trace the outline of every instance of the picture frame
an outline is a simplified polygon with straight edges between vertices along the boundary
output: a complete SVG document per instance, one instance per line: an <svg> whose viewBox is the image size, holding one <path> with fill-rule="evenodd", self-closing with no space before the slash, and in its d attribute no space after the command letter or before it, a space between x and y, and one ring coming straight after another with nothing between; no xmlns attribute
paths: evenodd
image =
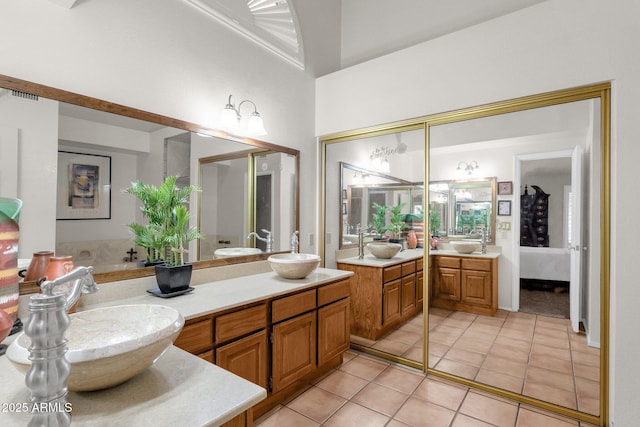
<svg viewBox="0 0 640 427"><path fill-rule="evenodd" d="M502 216L511 216L511 201L509 200L498 200L497 203L498 204L497 209L497 215Z"/></svg>
<svg viewBox="0 0 640 427"><path fill-rule="evenodd" d="M58 170L57 181L58 185L56 213L56 220L76 220L111 219L111 156L63 151L58 151Z"/></svg>
<svg viewBox="0 0 640 427"><path fill-rule="evenodd" d="M498 182L497 185L498 192L496 193L499 195L512 195L513 193L513 182L511 181L504 181L502 182Z"/></svg>

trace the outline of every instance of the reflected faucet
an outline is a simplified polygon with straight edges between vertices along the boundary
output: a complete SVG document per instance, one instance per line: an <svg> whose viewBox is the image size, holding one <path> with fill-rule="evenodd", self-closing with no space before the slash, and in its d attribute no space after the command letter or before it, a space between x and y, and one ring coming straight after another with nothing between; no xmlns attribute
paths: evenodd
<svg viewBox="0 0 640 427"><path fill-rule="evenodd" d="M80 297L81 293L95 293L98 289L92 275L93 267L78 267L70 272L52 281L46 281L41 285L42 293L31 296L29 304L29 317L25 324L25 334L31 339L30 354L29 358L32 363L25 377L25 382L31 393L30 401L32 406L40 409L32 411L33 415L29 425L46 425L69 426L71 422L70 408L67 403L67 381L70 371L70 363L66 360L67 344L65 332L71 322L67 311ZM73 281L72 290L68 296L62 293L54 292L55 288Z"/></svg>
<svg viewBox="0 0 640 427"><path fill-rule="evenodd" d="M487 230L484 228L483 228L479 230L481 234L481 253L486 254L487 252Z"/></svg>
<svg viewBox="0 0 640 427"><path fill-rule="evenodd" d="M264 229L260 230L265 233L266 233L266 237L264 238L260 236L255 232L251 232L247 237L247 239L254 237L257 239L266 243L266 251L264 252L271 252L273 251L273 247L274 239L273 239L271 231Z"/></svg>
<svg viewBox="0 0 640 427"><path fill-rule="evenodd" d="M291 237L290 246L291 253L295 254L299 252L299 241L298 237L299 231L294 231Z"/></svg>
<svg viewBox="0 0 640 427"><path fill-rule="evenodd" d="M358 258L363 260L364 256L364 233L362 228L360 224L357 224L356 228L356 232L358 237Z"/></svg>

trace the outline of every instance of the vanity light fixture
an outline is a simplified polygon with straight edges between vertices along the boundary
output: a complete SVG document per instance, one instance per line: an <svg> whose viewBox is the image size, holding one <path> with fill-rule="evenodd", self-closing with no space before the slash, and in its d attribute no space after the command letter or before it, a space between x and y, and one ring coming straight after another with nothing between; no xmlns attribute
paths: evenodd
<svg viewBox="0 0 640 427"><path fill-rule="evenodd" d="M467 175L471 175L474 171L475 169L479 169L479 164L474 160L470 162L466 162L462 161L458 163L456 170L459 171L463 171L467 173Z"/></svg>
<svg viewBox="0 0 640 427"><path fill-rule="evenodd" d="M242 118L240 111L242 104L249 103L253 106L254 110L249 118L247 126L247 133L253 136L267 135L267 133L264 127L263 121L254 102L250 100L244 100L239 103L237 109L232 101L232 95L229 95L228 103L227 103L220 116L220 124L222 128L232 130L238 130L240 122Z"/></svg>

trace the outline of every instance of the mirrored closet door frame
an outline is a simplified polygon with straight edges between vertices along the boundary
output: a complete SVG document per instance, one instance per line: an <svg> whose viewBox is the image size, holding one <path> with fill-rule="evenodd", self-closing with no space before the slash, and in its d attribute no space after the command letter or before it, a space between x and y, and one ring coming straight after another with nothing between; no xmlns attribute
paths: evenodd
<svg viewBox="0 0 640 427"><path fill-rule="evenodd" d="M599 415L593 415L496 387L480 383L427 367L428 353L429 273L426 267L422 284L425 297L423 303L424 345L423 360L421 364L381 351L353 344L351 348L395 362L420 369L428 374L456 382L480 390L597 425L606 425L608 417L609 348L610 264L610 183L611 85L607 82L518 98L376 126L326 135L320 137L321 149L321 167L320 234L319 251L324 260L325 240L326 233L332 231L326 229L326 217L335 213L326 211L326 149L331 144L410 130L425 129L424 183L429 182L429 130L433 126L562 104L577 101L593 99L600 101L601 170L599 203L601 207L600 230L600 373ZM425 248L423 258L424 265L428 265L428 253Z"/></svg>

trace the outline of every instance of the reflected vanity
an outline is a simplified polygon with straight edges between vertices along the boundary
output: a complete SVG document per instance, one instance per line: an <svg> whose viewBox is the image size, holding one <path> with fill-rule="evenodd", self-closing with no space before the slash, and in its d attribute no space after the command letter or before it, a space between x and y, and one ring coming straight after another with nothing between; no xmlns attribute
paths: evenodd
<svg viewBox="0 0 640 427"><path fill-rule="evenodd" d="M112 156L112 167L125 168L120 174L114 169L112 176L111 218L106 220L70 221L55 221L53 216L42 223L58 227L56 236L65 234L65 229L100 229L97 224L111 223L122 232L116 248L106 244L100 246L117 258L105 264L95 276L97 282L102 283L154 275L153 268L135 268L135 263L123 261L135 255L124 224L134 222L137 209L135 202L122 195L118 188L126 188L135 178L153 182L156 172L161 180L163 151L170 160L165 166L168 172L184 176L180 181L196 183L201 186L208 205L199 200L193 200L189 209L200 214L191 217L207 230L212 218L221 216L221 212L234 212L234 218L228 218L225 227L237 227L245 235L237 240L237 247L253 247L255 242L245 239L248 230L275 229L279 234L273 251L287 250L291 231L299 229L299 185L298 181L299 151L294 149L248 138L241 138L194 124L5 76L0 76L0 87L39 96L41 101L29 100L30 105L38 105L56 122L60 121L60 131L41 139L61 144L67 149ZM190 164L198 165L200 159L204 159L203 164L217 156L218 164L226 163L219 157L232 155L244 151L244 159L236 165L229 161L225 166L226 173L240 175L240 188L234 197L217 198L217 182L205 179L204 170L189 172ZM264 253L213 259L215 249L231 246L229 237L213 233L207 243L212 242L212 247L200 256L196 241L190 251L195 269L266 259L269 255ZM82 138L82 132L74 130L73 124L96 127L100 139L111 131L128 136L100 147L97 142ZM265 207L265 201L256 202L257 188L268 188L269 215L261 214L260 207ZM86 261L95 262L92 248L74 253L74 260L86 256ZM64 245L56 244L60 251L75 251L77 236ZM21 294L38 291L35 283L21 283ZM30 217L26 214L21 228L33 230L38 229L28 222ZM57 148L48 147L41 152L48 155L57 152ZM273 172L280 164L285 167L286 175ZM112 238L112 233L105 237L89 236L93 241ZM186 159L181 166L173 164L172 159ZM128 175L137 170L146 175ZM149 159L156 159L157 164L152 166ZM117 147L125 140L129 145ZM142 251L138 249L138 258L142 258ZM282 214L283 221L273 213ZM3 102L11 101L11 94Z"/></svg>
<svg viewBox="0 0 640 427"><path fill-rule="evenodd" d="M377 316L352 312L352 346L359 350L422 369L428 373L581 420L600 425L607 415L608 341L608 273L609 152L609 84L601 84L538 95L349 132L322 137L324 202L322 229L325 266L352 269L357 264L351 230L355 222L350 213L356 212L355 221L367 224L367 207L349 191L360 187L365 195L373 188L401 185L397 182L370 181L364 185L345 184L344 175L353 173L352 167L339 166L341 162L374 171L363 155L377 145L392 145L392 141L422 140L420 151L410 146L401 156L388 158L391 167L383 174L413 183L429 182L428 199L423 202L439 221L425 222L425 230L445 240L437 251L423 251L423 283L416 286L415 295L422 291L425 316L417 315L417 322L404 322L402 335L393 330L364 338L357 325ZM602 242L584 255L588 271L580 283L581 293L569 291L584 309L580 315L586 331L574 333L568 319L555 319L519 311L519 195L496 195L496 178L483 179L485 190L475 190L476 179L455 180L453 176L459 160L475 159L484 171L502 181L513 181L513 189L521 188L519 164L530 158L571 157L571 147L583 145L585 154L582 161L589 172L583 182L585 206L583 239ZM484 279L477 275L473 280L483 281L488 275L497 287L493 309L484 313L461 311L459 307L437 306L443 295L434 294L441 267L460 279L464 269L487 273ZM478 230L486 230L490 244L499 247L499 253L464 255L453 251L446 240L478 238ZM374 311L384 318L385 302L403 301L401 281L398 291L384 293L384 279L371 281L378 285L381 305L374 304ZM529 348L515 353L526 355L529 362L510 360L506 355L514 343ZM423 177L412 175L411 158L423 160L427 169ZM512 211L496 218L497 201L511 202ZM408 338L409 329L418 327L420 339ZM365 292L365 279L351 292ZM438 265L437 259L447 259L456 265ZM557 385L560 379L571 386L565 389ZM518 367L518 371L505 372L507 366ZM396 159L405 166L393 168ZM400 273L403 260L398 258Z"/></svg>

